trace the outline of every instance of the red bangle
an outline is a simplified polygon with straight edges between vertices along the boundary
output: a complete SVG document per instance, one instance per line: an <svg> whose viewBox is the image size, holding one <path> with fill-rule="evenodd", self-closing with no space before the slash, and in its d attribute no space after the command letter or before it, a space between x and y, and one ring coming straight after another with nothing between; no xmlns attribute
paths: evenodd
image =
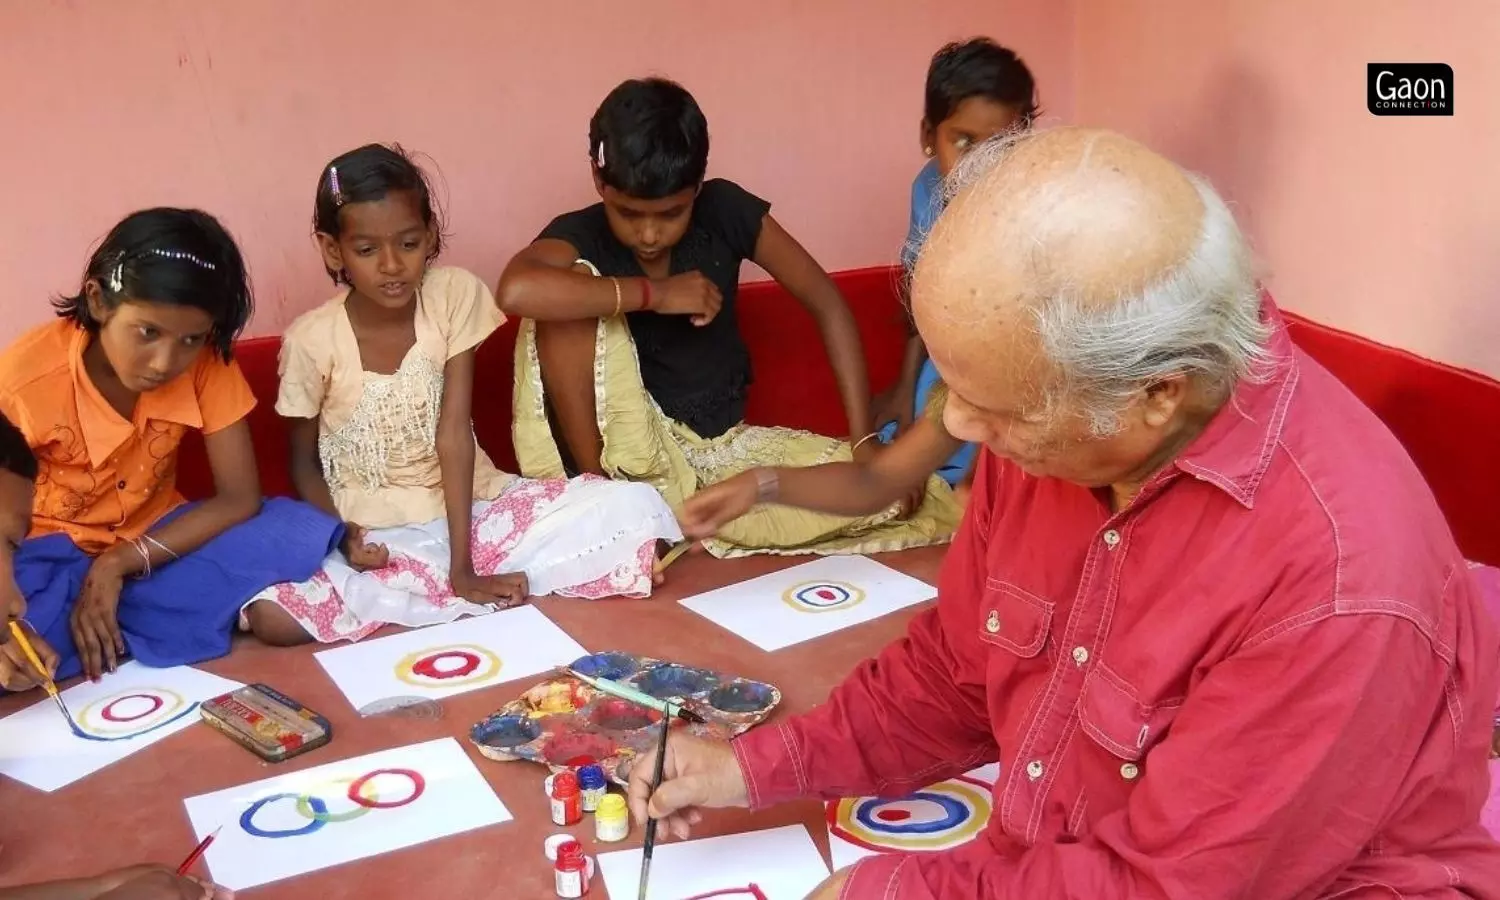
<svg viewBox="0 0 1500 900"><path fill-rule="evenodd" d="M642 306L639 308L643 311L651 309L652 300L652 291L649 278L643 278L641 282L643 289Z"/></svg>

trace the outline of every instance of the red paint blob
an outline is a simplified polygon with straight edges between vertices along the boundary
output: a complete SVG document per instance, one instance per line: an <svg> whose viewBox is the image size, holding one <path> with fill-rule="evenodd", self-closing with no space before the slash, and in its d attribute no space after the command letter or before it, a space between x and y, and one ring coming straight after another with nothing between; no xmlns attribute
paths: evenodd
<svg viewBox="0 0 1500 900"><path fill-rule="evenodd" d="M895 808L881 809L876 814L876 818L882 821L889 822L899 822L911 818L911 813L907 810Z"/></svg>
<svg viewBox="0 0 1500 900"><path fill-rule="evenodd" d="M594 757L586 755L581 755L568 760L563 764L571 768L580 768L587 765L592 765L598 763Z"/></svg>
<svg viewBox="0 0 1500 900"><path fill-rule="evenodd" d="M417 675L438 680L465 676L471 674L480 666L481 660L477 655L464 651L445 651L424 658L412 665L412 672ZM438 662L450 658L462 659L463 663L458 668L443 670L437 667Z"/></svg>

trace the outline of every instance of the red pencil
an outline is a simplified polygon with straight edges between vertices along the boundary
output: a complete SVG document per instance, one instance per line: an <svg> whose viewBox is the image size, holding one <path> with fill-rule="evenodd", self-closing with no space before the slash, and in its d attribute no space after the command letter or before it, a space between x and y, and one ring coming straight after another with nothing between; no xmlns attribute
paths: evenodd
<svg viewBox="0 0 1500 900"><path fill-rule="evenodd" d="M212 833L203 839L188 856L177 869L177 876L185 876L202 856L221 830L222 825Z"/></svg>

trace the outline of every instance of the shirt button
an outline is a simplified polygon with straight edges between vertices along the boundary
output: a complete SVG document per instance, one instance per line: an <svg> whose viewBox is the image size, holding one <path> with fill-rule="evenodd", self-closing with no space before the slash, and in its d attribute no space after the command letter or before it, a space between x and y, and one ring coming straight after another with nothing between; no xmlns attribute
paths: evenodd
<svg viewBox="0 0 1500 900"><path fill-rule="evenodd" d="M1038 760L1033 760L1027 764L1026 771L1028 776L1031 780L1035 780L1041 777L1044 773L1045 769L1043 763Z"/></svg>
<svg viewBox="0 0 1500 900"><path fill-rule="evenodd" d="M997 611L991 610L988 615L985 625L986 630L991 634L998 633L1001 628L1001 621Z"/></svg>
<svg viewBox="0 0 1500 900"><path fill-rule="evenodd" d="M1121 777L1128 781L1136 779L1139 774L1139 768L1136 764L1130 763L1126 763L1121 766L1120 771Z"/></svg>
<svg viewBox="0 0 1500 900"><path fill-rule="evenodd" d="M1077 646L1072 651L1072 657L1077 665L1082 666L1088 662L1090 656L1088 650L1082 646Z"/></svg>
<svg viewBox="0 0 1500 900"><path fill-rule="evenodd" d="M126 481L122 479L117 482L117 490L125 490L127 485Z"/></svg>
<svg viewBox="0 0 1500 900"><path fill-rule="evenodd" d="M1117 530L1111 529L1102 534L1104 542L1109 548L1113 548L1119 544L1120 540L1120 536Z"/></svg>

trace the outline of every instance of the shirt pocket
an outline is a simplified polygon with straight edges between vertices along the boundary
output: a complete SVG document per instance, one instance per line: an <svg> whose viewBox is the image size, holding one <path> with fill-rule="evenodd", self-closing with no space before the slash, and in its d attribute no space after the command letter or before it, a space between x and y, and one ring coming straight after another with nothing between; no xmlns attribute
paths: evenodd
<svg viewBox="0 0 1500 900"><path fill-rule="evenodd" d="M1181 698L1151 703L1142 702L1136 689L1101 661L1087 675L1080 699L1080 728L1101 748L1126 763L1137 764L1144 758L1148 750L1164 737L1182 704Z"/></svg>
<svg viewBox="0 0 1500 900"><path fill-rule="evenodd" d="M1021 658L1030 659L1036 657L1045 647L1050 634L1055 605L1019 587L990 577L985 584L984 601L979 610L978 634L983 642L1006 650Z"/></svg>

